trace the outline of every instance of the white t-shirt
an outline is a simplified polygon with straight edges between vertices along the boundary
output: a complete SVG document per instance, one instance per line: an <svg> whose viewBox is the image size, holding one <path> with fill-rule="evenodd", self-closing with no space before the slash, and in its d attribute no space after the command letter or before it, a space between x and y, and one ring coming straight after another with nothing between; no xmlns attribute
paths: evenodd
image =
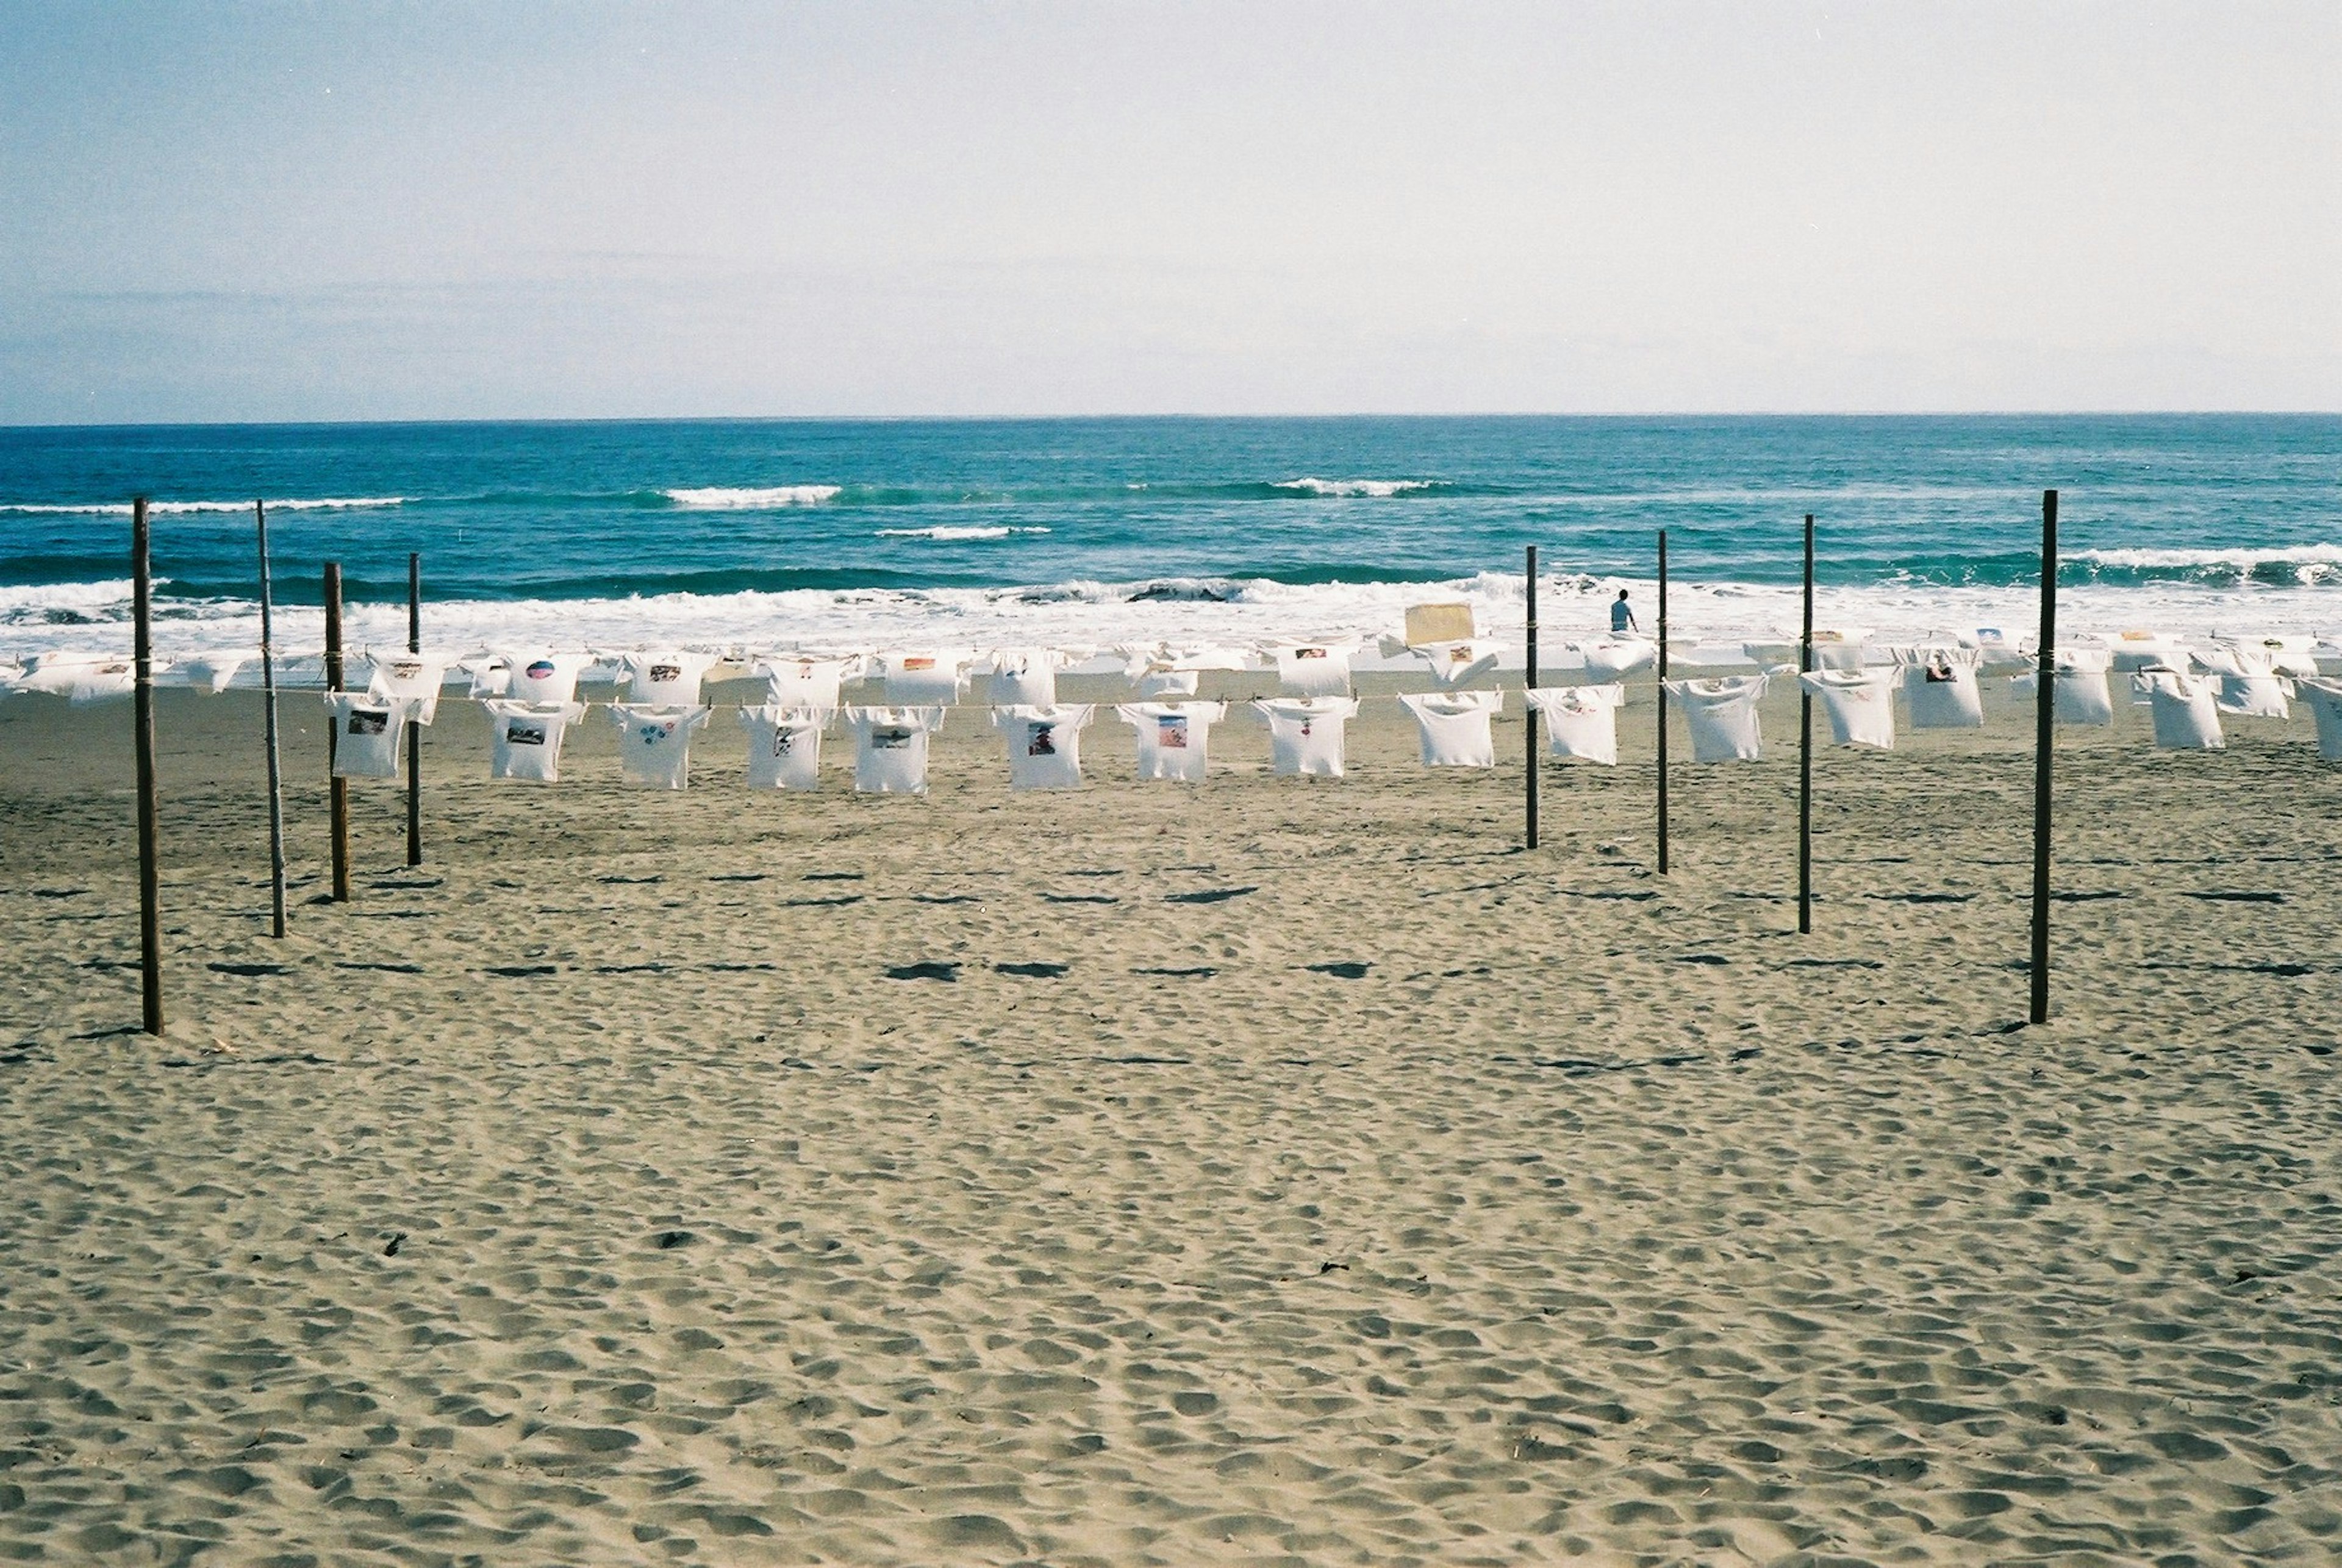
<svg viewBox="0 0 2342 1568"><path fill-rule="evenodd" d="M738 720L748 735L747 782L751 787L808 790L817 788L820 741L828 721L827 713L771 705L738 711Z"/></svg>
<svg viewBox="0 0 2342 1568"><path fill-rule="evenodd" d="M697 704L701 699L704 677L720 660L714 654L680 650L622 654L619 663L632 703L671 706Z"/></svg>
<svg viewBox="0 0 2342 1568"><path fill-rule="evenodd" d="M366 690L375 696L412 699L415 704L411 721L426 727L434 723L448 661L425 654L372 654Z"/></svg>
<svg viewBox="0 0 2342 1568"><path fill-rule="evenodd" d="M1496 670L1500 652L1497 643L1477 639L1424 644L1412 650L1426 662L1434 679L1444 688L1451 688Z"/></svg>
<svg viewBox="0 0 2342 1568"><path fill-rule="evenodd" d="M1346 720L1357 712L1357 702L1346 696L1257 700L1252 705L1264 715L1270 730L1272 747L1272 773L1279 777L1297 775L1339 777L1344 775Z"/></svg>
<svg viewBox="0 0 2342 1568"><path fill-rule="evenodd" d="M413 699L379 696L372 693L327 693L324 698L333 732L333 774L339 777L393 778L399 777L403 731L418 705Z"/></svg>
<svg viewBox="0 0 2342 1568"><path fill-rule="evenodd" d="M17 675L11 687L17 692L54 694L78 704L129 694L135 687L135 665L129 658L53 653L38 655ZM158 660L154 668L163 667Z"/></svg>
<svg viewBox="0 0 2342 1568"><path fill-rule="evenodd" d="M491 778L557 782L559 754L567 726L586 717L586 704L575 703L540 705L505 700L492 700L483 704L491 721Z"/></svg>
<svg viewBox="0 0 2342 1568"><path fill-rule="evenodd" d="M1282 691L1298 696L1347 697L1350 690L1350 647L1329 644L1308 644L1277 647L1273 651Z"/></svg>
<svg viewBox="0 0 2342 1568"><path fill-rule="evenodd" d="M175 670L187 686L215 694L226 689L238 671L254 654L243 653L210 653L193 656L177 662Z"/></svg>
<svg viewBox="0 0 2342 1568"><path fill-rule="evenodd" d="M1901 669L1902 687L1914 729L1980 728L1985 720L1976 668L1981 657L1978 650L1958 646L1900 646L1890 651Z"/></svg>
<svg viewBox="0 0 2342 1568"><path fill-rule="evenodd" d="M774 655L759 660L755 668L768 679L768 703L777 707L795 710L816 710L826 714L839 707L842 684L849 671L849 660Z"/></svg>
<svg viewBox="0 0 2342 1568"><path fill-rule="evenodd" d="M2262 650L2228 646L2194 655L2197 668L2216 677L2216 704L2221 713L2240 716L2287 718L2290 711L2287 696L2289 683L2277 673L2274 659Z"/></svg>
<svg viewBox="0 0 2342 1568"><path fill-rule="evenodd" d="M2107 727L2114 723L2114 708L2106 674L2113 662L2112 651L2103 648L2060 650L2055 656L2055 722L2062 726ZM2037 670L2011 676L2011 692L2021 695L2034 694L2037 685Z"/></svg>
<svg viewBox="0 0 2342 1568"><path fill-rule="evenodd" d="M1694 761L1699 764L1758 760L1761 751L1757 705L1768 684L1767 676L1753 676L1664 682L1665 691L1685 714L1691 734Z"/></svg>
<svg viewBox="0 0 2342 1568"><path fill-rule="evenodd" d="M1136 735L1138 776L1143 780L1203 781L1206 772L1207 736L1210 725L1226 716L1226 704L1188 701L1185 703L1129 704L1118 707L1116 713L1134 728Z"/></svg>
<svg viewBox="0 0 2342 1568"><path fill-rule="evenodd" d="M888 703L896 706L949 704L959 701L965 684L965 673L972 656L965 651L936 650L894 651L882 655L885 669L884 684Z"/></svg>
<svg viewBox="0 0 2342 1568"><path fill-rule="evenodd" d="M2217 684L2212 680L2167 672L2150 672L2139 676L2148 686L2157 747L2163 749L2226 749L2217 706Z"/></svg>
<svg viewBox="0 0 2342 1568"><path fill-rule="evenodd" d="M507 667L500 694L516 702L544 705L567 704L573 701L578 676L595 662L590 655L538 650L500 654Z"/></svg>
<svg viewBox="0 0 2342 1568"><path fill-rule="evenodd" d="M988 685L988 701L996 707L1024 707L1046 708L1056 706L1056 678L1062 656L1048 648L1030 647L997 650L994 654Z"/></svg>
<svg viewBox="0 0 2342 1568"><path fill-rule="evenodd" d="M1588 684L1599 685L1619 682L1626 676L1656 664L1656 644L1638 636L1577 643L1566 645L1566 651L1575 652L1581 659Z"/></svg>
<svg viewBox="0 0 2342 1568"><path fill-rule="evenodd" d="M847 707L842 711L845 721L855 735L856 748L855 788L859 793L925 794L930 734L940 728L947 709L936 705L905 707Z"/></svg>
<svg viewBox="0 0 2342 1568"><path fill-rule="evenodd" d="M1006 738L1012 790L1080 788L1079 735L1095 711L1088 705L1062 706L1019 706L994 707L992 720Z"/></svg>
<svg viewBox="0 0 2342 1568"><path fill-rule="evenodd" d="M2342 681L2305 677L2298 680L2297 688L2299 695L2310 705L2316 724L2320 757L2327 762L2342 762Z"/></svg>
<svg viewBox="0 0 2342 1568"><path fill-rule="evenodd" d="M1502 707L1502 691L1405 694L1399 699L1418 724L1422 764L1427 766L1494 767L1496 763L1491 718Z"/></svg>
<svg viewBox="0 0 2342 1568"><path fill-rule="evenodd" d="M1626 698L1623 684L1535 688L1526 694L1529 705L1544 716L1550 753L1555 757L1572 757L1614 767L1617 762L1616 715Z"/></svg>
<svg viewBox="0 0 2342 1568"><path fill-rule="evenodd" d="M1895 741L1893 695L1897 672L1882 668L1859 671L1818 671L1799 675L1800 683L1820 701L1828 720L1835 743L1892 750Z"/></svg>
<svg viewBox="0 0 2342 1568"><path fill-rule="evenodd" d="M614 704L609 711L620 732L620 761L623 779L630 784L678 791L686 788L689 742L694 732L708 722L712 711L706 706L656 706L636 704Z"/></svg>

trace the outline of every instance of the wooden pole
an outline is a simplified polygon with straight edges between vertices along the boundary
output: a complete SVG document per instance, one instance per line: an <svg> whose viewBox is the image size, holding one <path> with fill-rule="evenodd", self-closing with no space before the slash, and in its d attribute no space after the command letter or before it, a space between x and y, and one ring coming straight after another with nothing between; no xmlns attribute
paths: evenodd
<svg viewBox="0 0 2342 1568"><path fill-rule="evenodd" d="M337 751L337 724L328 722L329 790L332 850L332 900L344 904L351 899L349 864L348 805L347 782L331 767ZM327 563L323 570L325 624L325 674L328 690L338 692L344 689L341 567L338 563Z"/></svg>
<svg viewBox="0 0 2342 1568"><path fill-rule="evenodd" d="M2037 699L2033 903L2031 930L2029 1024L2038 1025L2047 1023L2049 1009L2049 941L2053 757L2052 736L2056 702L2055 674L2056 602L2058 569L2057 534L2058 491L2045 490L2042 505L2042 575Z"/></svg>
<svg viewBox="0 0 2342 1568"><path fill-rule="evenodd" d="M1811 869L1813 695L1810 688L1800 681L1801 724L1798 847L1798 931L1809 934L1812 929L1812 884ZM1808 513L1804 523L1803 624L1800 649L1800 674L1811 673L1814 664L1815 518Z"/></svg>
<svg viewBox="0 0 2342 1568"><path fill-rule="evenodd" d="M418 868L424 862L421 834L420 792L421 788L420 749L420 724L410 719L405 733L407 767L407 834L406 865ZM409 566L408 639L410 654L421 654L421 579L419 553L410 553Z"/></svg>
<svg viewBox="0 0 2342 1568"><path fill-rule="evenodd" d="M286 876L283 824L282 781L279 751L278 704L274 665L272 588L265 503L255 501L255 518L258 545L261 632L260 648L263 677L271 871L273 936L282 940L287 933L285 885Z"/></svg>
<svg viewBox="0 0 2342 1568"><path fill-rule="evenodd" d="M135 712L138 826L143 1029L148 1035L162 1036L165 1028L161 984L158 792L155 764L151 622L152 577L147 501L142 496L134 500L133 529Z"/></svg>
<svg viewBox="0 0 2342 1568"><path fill-rule="evenodd" d="M1665 684L1668 672L1667 549L1666 531L1661 528L1657 534L1656 749L1657 767L1656 814L1658 874L1664 875L1669 873L1667 700Z"/></svg>
<svg viewBox="0 0 2342 1568"><path fill-rule="evenodd" d="M1536 710L1527 701L1538 684L1537 547L1534 544L1526 546L1526 607L1524 697L1526 736L1525 847L1533 851L1539 847L1539 798L1540 778Z"/></svg>

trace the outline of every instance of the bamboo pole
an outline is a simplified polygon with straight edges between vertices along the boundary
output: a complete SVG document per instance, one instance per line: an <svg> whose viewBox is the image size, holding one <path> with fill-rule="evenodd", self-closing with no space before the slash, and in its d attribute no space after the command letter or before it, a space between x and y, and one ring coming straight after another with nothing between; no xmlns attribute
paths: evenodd
<svg viewBox="0 0 2342 1568"><path fill-rule="evenodd" d="M1802 934L1812 932L1812 864L1811 844L1813 792L1813 694L1811 689L1800 681L1801 727L1798 839L1798 930ZM1808 513L1804 521L1803 589L1803 622L1800 648L1800 674L1812 673L1814 662L1815 518Z"/></svg>
<svg viewBox="0 0 2342 1568"><path fill-rule="evenodd" d="M1526 546L1526 607L1524 697L1526 743L1525 747L1525 847L1531 851L1540 847L1539 819L1540 770L1535 707L1528 703L1538 684L1537 545Z"/></svg>
<svg viewBox="0 0 2342 1568"><path fill-rule="evenodd" d="M1667 532L1662 528L1657 534L1656 756L1657 764L1656 816L1658 874L1666 875L1669 871L1667 697L1665 684L1668 673Z"/></svg>
<svg viewBox="0 0 2342 1568"><path fill-rule="evenodd" d="M2033 899L2031 931L2029 1024L2037 1025L2047 1023L2049 1009L2049 942L2054 713L2056 704L2056 605L2058 569L2057 534L2058 491L2045 490L2042 505L2042 574L2037 701Z"/></svg>
<svg viewBox="0 0 2342 1568"><path fill-rule="evenodd" d="M350 901L348 796L347 782L333 767L337 752L338 723L328 720L329 795L331 824L332 901L344 904ZM324 569L324 592L325 624L325 677L328 689L336 693L344 689L344 676L341 568L338 563L326 563Z"/></svg>
<svg viewBox="0 0 2342 1568"><path fill-rule="evenodd" d="M420 762L421 725L410 718L405 727L407 788L407 828L406 865L418 868L424 862L421 832L421 774ZM408 581L408 642L410 654L421 654L421 579L419 553L410 553Z"/></svg>
<svg viewBox="0 0 2342 1568"><path fill-rule="evenodd" d="M143 496L134 499L133 534L135 730L137 786L143 1030L150 1035L161 1036L166 1031L162 995L159 867L159 806L155 750L152 632L152 572L147 501Z"/></svg>
<svg viewBox="0 0 2342 1568"><path fill-rule="evenodd" d="M272 901L272 930L274 937L283 939L287 934L285 860L284 840L281 767L279 753L278 703L274 662L272 588L265 503L255 501L255 518L257 537L261 630L260 649L263 677Z"/></svg>

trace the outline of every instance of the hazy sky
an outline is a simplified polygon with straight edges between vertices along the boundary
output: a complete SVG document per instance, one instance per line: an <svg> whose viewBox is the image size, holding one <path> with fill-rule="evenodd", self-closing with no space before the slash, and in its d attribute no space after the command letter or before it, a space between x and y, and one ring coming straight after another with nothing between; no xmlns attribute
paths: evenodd
<svg viewBox="0 0 2342 1568"><path fill-rule="evenodd" d="M1185 412L2342 408L2342 4L1306 5L139 5L0 2L0 423L469 416Z"/></svg>

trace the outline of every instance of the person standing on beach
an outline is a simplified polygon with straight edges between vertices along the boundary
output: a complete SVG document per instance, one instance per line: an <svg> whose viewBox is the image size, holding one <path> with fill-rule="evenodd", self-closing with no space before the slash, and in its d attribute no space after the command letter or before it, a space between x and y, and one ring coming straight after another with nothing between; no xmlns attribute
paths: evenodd
<svg viewBox="0 0 2342 1568"><path fill-rule="evenodd" d="M1616 600L1611 606L1610 618L1611 629L1614 634L1639 633L1639 627L1628 601L1628 591L1622 587Z"/></svg>

